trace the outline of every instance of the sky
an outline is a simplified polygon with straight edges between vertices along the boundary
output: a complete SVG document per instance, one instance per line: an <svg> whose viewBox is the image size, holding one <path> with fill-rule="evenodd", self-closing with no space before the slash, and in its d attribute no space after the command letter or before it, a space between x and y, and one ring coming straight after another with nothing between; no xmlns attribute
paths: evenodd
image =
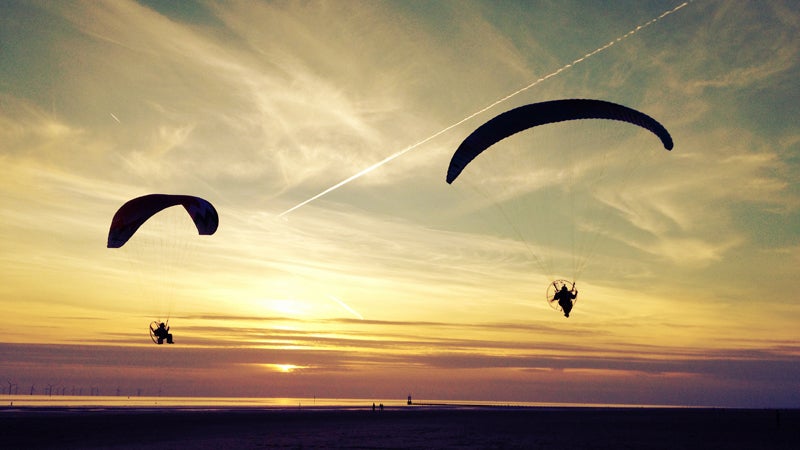
<svg viewBox="0 0 800 450"><path fill-rule="evenodd" d="M800 175L798 109L800 102L800 5L793 1L440 1L265 2L73 1L5 1L0 4L0 311L0 381L6 393L82 393L201 396L457 399L465 400L743 407L800 407ZM676 146L668 153L648 131L619 121L587 120L535 127L498 143L474 161L452 185L444 181L451 155L466 136L492 117L516 106L563 98L595 98L622 104L651 115L668 129ZM219 230L212 236L198 236L186 214L174 207L154 217L121 249L105 248L111 217L126 200L150 193L186 194L208 199L220 214ZM574 280L580 295L569 319L550 308L544 297L554 279ZM156 346L148 338L149 322L168 319L177 344Z"/></svg>

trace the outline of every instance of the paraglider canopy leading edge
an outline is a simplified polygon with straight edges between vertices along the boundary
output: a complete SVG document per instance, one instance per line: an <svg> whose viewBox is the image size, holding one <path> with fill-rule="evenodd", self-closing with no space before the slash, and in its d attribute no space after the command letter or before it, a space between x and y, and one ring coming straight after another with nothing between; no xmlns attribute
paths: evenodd
<svg viewBox="0 0 800 450"><path fill-rule="evenodd" d="M114 215L109 231L107 244L107 248L121 248L150 217L167 208L178 205L182 205L193 221L200 235L211 235L215 233L218 227L219 221L218 213L211 203L201 198L187 195L151 194L136 198L125 203Z"/></svg>
<svg viewBox="0 0 800 450"><path fill-rule="evenodd" d="M512 135L535 126L571 120L588 119L604 119L621 121L637 125L650 131L661 139L666 150L673 149L673 141L666 128L650 116L628 107L607 101L590 99L563 99L525 105L500 114L479 127L464 140L452 156L447 172L446 182L450 184L456 179L468 164L482 152L498 142Z"/></svg>

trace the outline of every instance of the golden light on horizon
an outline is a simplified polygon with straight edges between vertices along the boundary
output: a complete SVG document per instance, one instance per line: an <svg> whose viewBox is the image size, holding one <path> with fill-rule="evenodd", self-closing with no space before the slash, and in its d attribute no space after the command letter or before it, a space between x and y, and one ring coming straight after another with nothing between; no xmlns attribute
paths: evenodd
<svg viewBox="0 0 800 450"><path fill-rule="evenodd" d="M291 364L286 364L269 363L265 364L260 364L260 366L264 367L272 371L282 373L291 373L297 370L306 369L311 368L311 366L306 366Z"/></svg>

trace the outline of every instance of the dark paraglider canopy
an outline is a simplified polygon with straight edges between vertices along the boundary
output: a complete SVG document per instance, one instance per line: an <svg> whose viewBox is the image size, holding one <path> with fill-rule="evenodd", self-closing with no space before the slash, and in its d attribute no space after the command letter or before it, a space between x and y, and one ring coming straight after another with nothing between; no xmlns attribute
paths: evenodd
<svg viewBox="0 0 800 450"><path fill-rule="evenodd" d="M446 183L452 183L470 162L482 152L496 143L514 134L535 126L571 120L586 119L605 119L622 121L637 125L650 131L660 138L667 151L673 149L673 141L665 127L648 115L625 106L602 100L584 99L562 99L525 105L505 112L493 118L479 127L464 140L453 155L447 171Z"/></svg>
<svg viewBox="0 0 800 450"><path fill-rule="evenodd" d="M123 246L150 217L167 208L178 205L182 205L193 221L200 235L211 235L215 233L219 222L218 213L210 202L198 197L185 195L150 194L141 197L135 198L125 203L114 215L109 231L107 248L118 248Z"/></svg>

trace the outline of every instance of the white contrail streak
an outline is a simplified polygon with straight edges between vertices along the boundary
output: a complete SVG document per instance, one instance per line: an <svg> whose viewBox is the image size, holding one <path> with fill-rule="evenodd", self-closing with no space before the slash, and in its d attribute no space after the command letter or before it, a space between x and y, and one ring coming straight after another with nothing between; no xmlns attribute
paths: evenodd
<svg viewBox="0 0 800 450"><path fill-rule="evenodd" d="M653 24L659 20L687 6L692 1L687 1L636 27L623 35L571 62L519 89L505 96L426 138L402 150L397 152L330 187L278 215L282 217L307 204L372 171L411 151L454 128L475 117L555 76L597 54L603 52L617 43L628 38L643 29Z"/></svg>
<svg viewBox="0 0 800 450"><path fill-rule="evenodd" d="M361 320L364 320L364 317L348 305L338 298L332 295L327 296L337 303L349 312L354 315Z"/></svg>
<svg viewBox="0 0 800 450"><path fill-rule="evenodd" d="M121 122L117 117L117 116L112 113L110 113L111 116L116 122L121 124Z"/></svg>

